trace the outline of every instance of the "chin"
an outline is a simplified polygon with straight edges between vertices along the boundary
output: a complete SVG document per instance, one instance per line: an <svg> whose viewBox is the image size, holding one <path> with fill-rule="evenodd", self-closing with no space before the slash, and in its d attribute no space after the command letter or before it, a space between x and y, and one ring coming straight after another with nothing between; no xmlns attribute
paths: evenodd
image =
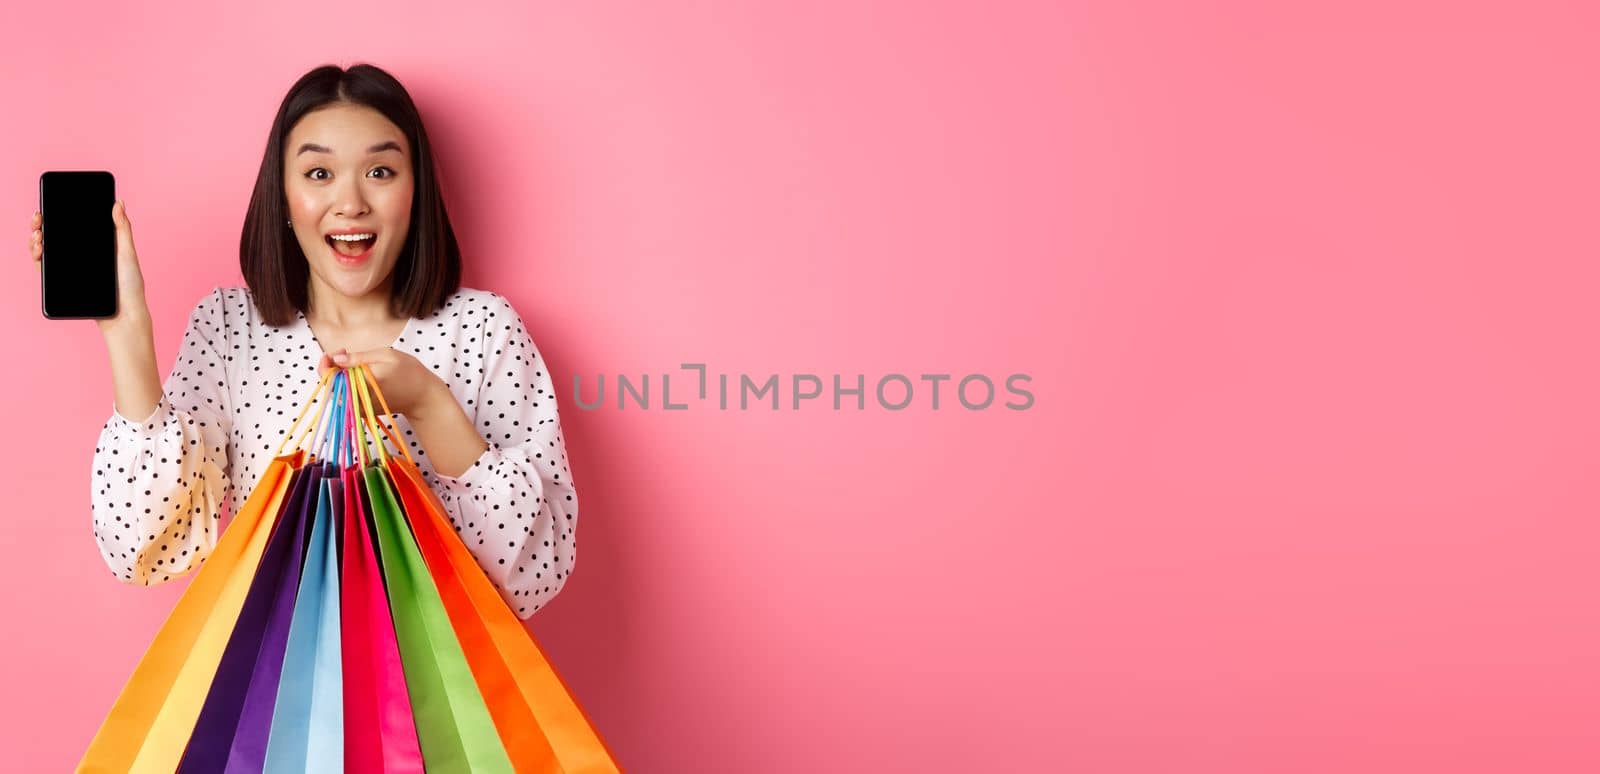
<svg viewBox="0 0 1600 774"><path fill-rule="evenodd" d="M344 295L350 297L361 297L371 292L379 286L386 272L376 273L370 268L363 268L356 270L340 266L323 266L316 272L325 284Z"/></svg>

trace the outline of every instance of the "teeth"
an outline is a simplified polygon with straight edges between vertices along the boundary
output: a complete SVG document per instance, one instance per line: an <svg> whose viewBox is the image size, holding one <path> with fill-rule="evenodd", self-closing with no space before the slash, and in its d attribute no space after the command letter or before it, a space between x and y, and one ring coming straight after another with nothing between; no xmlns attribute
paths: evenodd
<svg viewBox="0 0 1600 774"><path fill-rule="evenodd" d="M331 238L335 240L346 241L358 241L375 238L375 234L351 234L347 235L330 235Z"/></svg>

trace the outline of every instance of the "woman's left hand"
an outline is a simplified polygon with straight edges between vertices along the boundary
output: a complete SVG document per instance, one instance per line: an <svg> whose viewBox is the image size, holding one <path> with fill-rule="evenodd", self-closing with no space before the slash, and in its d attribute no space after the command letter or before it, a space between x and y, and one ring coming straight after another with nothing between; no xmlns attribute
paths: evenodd
<svg viewBox="0 0 1600 774"><path fill-rule="evenodd" d="M415 418L419 411L450 393L444 381L414 357L389 347L381 349L350 353L343 349L324 354L318 365L319 378L324 376L331 370L365 364L381 390L385 401L392 412ZM372 398L376 411L381 413L383 409L375 394Z"/></svg>

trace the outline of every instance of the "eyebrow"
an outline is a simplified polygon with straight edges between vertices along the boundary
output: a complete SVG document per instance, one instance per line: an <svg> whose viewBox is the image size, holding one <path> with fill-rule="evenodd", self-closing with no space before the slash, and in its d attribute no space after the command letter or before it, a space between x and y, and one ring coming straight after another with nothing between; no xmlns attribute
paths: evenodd
<svg viewBox="0 0 1600 774"><path fill-rule="evenodd" d="M366 151L369 155L388 150L404 153L401 147L397 142L390 140L372 146ZM295 153L296 157L306 152L331 153L330 148L309 142L301 145Z"/></svg>

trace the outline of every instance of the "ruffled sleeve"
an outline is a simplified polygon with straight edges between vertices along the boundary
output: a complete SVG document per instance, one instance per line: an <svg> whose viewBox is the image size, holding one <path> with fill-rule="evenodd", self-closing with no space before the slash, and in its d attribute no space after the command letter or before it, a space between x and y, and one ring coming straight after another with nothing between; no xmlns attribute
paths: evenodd
<svg viewBox="0 0 1600 774"><path fill-rule="evenodd" d="M160 584L195 569L215 546L218 516L230 490L228 444L231 427L230 398L222 353L228 350L222 290L217 287L192 310L177 358L151 415L139 421L123 415L114 407L100 434L94 454L91 493L94 535L103 559L114 575L123 582L138 585Z"/></svg>
<svg viewBox="0 0 1600 774"><path fill-rule="evenodd" d="M470 411L489 448L461 475L452 477L425 470L462 539L520 618L526 619L556 595L570 577L575 561L578 502L567 458L552 377L517 312L503 296L492 294L486 311L484 373Z"/></svg>

